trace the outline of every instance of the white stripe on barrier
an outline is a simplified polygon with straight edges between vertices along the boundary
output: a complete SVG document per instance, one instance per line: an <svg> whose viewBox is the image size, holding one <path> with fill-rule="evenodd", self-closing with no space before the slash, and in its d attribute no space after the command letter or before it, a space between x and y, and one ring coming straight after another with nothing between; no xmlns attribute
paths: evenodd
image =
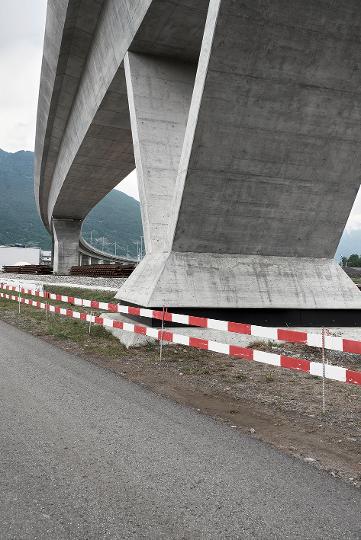
<svg viewBox="0 0 361 540"><path fill-rule="evenodd" d="M329 336L325 335L325 348L326 348L338 351L343 351L343 340L341 337Z"/></svg>
<svg viewBox="0 0 361 540"><path fill-rule="evenodd" d="M278 333L276 328L257 326L259 325L251 325L251 335L256 335L256 336L270 339L274 339L277 340L278 338Z"/></svg>
<svg viewBox="0 0 361 540"><path fill-rule="evenodd" d="M269 353L262 351L254 350L253 355L253 359L257 362L268 364L276 366L280 366L281 362L280 355L277 354Z"/></svg>
<svg viewBox="0 0 361 540"><path fill-rule="evenodd" d="M148 328L147 326L146 330L146 334L148 337L152 337L156 339L158 339L158 329L154 328Z"/></svg>
<svg viewBox="0 0 361 540"><path fill-rule="evenodd" d="M178 334L173 334L173 342L178 344L189 345L189 337L187 336L182 335Z"/></svg>
<svg viewBox="0 0 361 540"><path fill-rule="evenodd" d="M189 323L189 316L185 315L177 314L172 314L172 322L174 322L180 324L188 325Z"/></svg>
<svg viewBox="0 0 361 540"><path fill-rule="evenodd" d="M208 323L207 327L210 329L211 329L229 332L228 331L228 323L227 321L223 321L212 319L208 319Z"/></svg>
<svg viewBox="0 0 361 540"><path fill-rule="evenodd" d="M214 352L216 352L224 354L229 354L230 350L230 346L229 345L213 341L210 340L208 343L208 349Z"/></svg>
<svg viewBox="0 0 361 540"><path fill-rule="evenodd" d="M336 381L346 382L346 369L339 366L335 366L327 364L325 364L325 377L329 379L338 380ZM310 374L315 376L322 377L323 375L323 364L319 362L310 362Z"/></svg>

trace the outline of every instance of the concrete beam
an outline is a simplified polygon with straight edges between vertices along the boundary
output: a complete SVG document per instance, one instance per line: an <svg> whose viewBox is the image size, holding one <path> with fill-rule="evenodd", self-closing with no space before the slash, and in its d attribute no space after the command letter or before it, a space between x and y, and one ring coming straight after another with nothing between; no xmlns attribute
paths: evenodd
<svg viewBox="0 0 361 540"><path fill-rule="evenodd" d="M52 223L54 243L53 265L54 273L68 275L70 272L71 267L79 265L80 258L79 249L79 242L82 224L82 221L78 220L70 220L54 219Z"/></svg>

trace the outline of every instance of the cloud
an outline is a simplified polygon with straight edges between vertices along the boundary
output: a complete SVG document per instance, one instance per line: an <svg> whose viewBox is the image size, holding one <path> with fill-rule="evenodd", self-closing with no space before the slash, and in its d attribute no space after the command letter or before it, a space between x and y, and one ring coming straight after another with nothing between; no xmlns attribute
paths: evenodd
<svg viewBox="0 0 361 540"><path fill-rule="evenodd" d="M358 193L353 206L349 217L345 227L345 232L349 232L361 229L361 188Z"/></svg>
<svg viewBox="0 0 361 540"><path fill-rule="evenodd" d="M34 150L36 116L38 97L44 29L45 25L46 0L11 0L11 2L0 2L0 71L1 75L0 96L0 148L9 151L16 151L21 149Z"/></svg>
<svg viewBox="0 0 361 540"><path fill-rule="evenodd" d="M139 201L139 197L138 186L136 170L135 170L127 176L116 188L118 190L123 192Z"/></svg>

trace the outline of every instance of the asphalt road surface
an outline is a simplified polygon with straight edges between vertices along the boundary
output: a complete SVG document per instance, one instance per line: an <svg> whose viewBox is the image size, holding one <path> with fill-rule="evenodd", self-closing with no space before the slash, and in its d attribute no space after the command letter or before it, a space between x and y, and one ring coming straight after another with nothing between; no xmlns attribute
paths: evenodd
<svg viewBox="0 0 361 540"><path fill-rule="evenodd" d="M251 437L241 435L231 428L160 397L115 375L0 322L0 539L101 539L105 538L188 539L284 539L361 539L361 492L307 464L288 457Z"/></svg>

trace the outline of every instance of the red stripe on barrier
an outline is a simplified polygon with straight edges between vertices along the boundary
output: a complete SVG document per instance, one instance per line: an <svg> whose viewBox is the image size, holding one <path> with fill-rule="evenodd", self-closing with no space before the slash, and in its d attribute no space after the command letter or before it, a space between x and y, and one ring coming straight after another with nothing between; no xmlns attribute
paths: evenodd
<svg viewBox="0 0 361 540"><path fill-rule="evenodd" d="M207 328L208 324L208 319L206 318L193 316L189 316L189 325L194 326Z"/></svg>
<svg viewBox="0 0 361 540"><path fill-rule="evenodd" d="M140 314L140 308L131 306L129 306L128 309L128 313L132 315L139 316Z"/></svg>
<svg viewBox="0 0 361 540"><path fill-rule="evenodd" d="M94 308L99 308L99 301L91 300L91 307Z"/></svg>
<svg viewBox="0 0 361 540"><path fill-rule="evenodd" d="M115 312L115 314L118 310L118 305L116 304L109 303L108 306L108 308L110 312Z"/></svg>
<svg viewBox="0 0 361 540"><path fill-rule="evenodd" d="M245 348L233 345L230 345L230 355L236 357L249 360L253 360L253 350L248 348Z"/></svg>
<svg viewBox="0 0 361 540"><path fill-rule="evenodd" d="M134 332L138 334L146 335L147 330L146 327L137 325L135 325L134 328Z"/></svg>
<svg viewBox="0 0 361 540"><path fill-rule="evenodd" d="M73 317L73 310L71 309L67 309L66 312L66 316L71 317Z"/></svg>
<svg viewBox="0 0 361 540"><path fill-rule="evenodd" d="M198 338L190 337L189 340L189 345L196 348L206 350L208 350L208 340L206 340Z"/></svg>
<svg viewBox="0 0 361 540"><path fill-rule="evenodd" d="M294 331L290 330L278 329L277 333L278 337L279 341L280 340L297 343L306 343L307 341L307 334L306 332Z"/></svg>
<svg viewBox="0 0 361 540"><path fill-rule="evenodd" d="M347 369L346 372L346 382L353 384L361 385L361 372L357 372L350 370Z"/></svg>
<svg viewBox="0 0 361 540"><path fill-rule="evenodd" d="M249 324L230 322L228 322L228 331L230 332L251 335L251 325Z"/></svg>
<svg viewBox="0 0 361 540"><path fill-rule="evenodd" d="M119 329L123 329L123 322L119 321L113 321L113 328Z"/></svg>
<svg viewBox="0 0 361 540"><path fill-rule="evenodd" d="M361 354L361 342L356 341L347 339L343 339L343 351L346 352L358 354Z"/></svg>
<svg viewBox="0 0 361 540"><path fill-rule="evenodd" d="M308 372L310 371L310 361L303 359L299 359L292 357L281 355L281 367Z"/></svg>
<svg viewBox="0 0 361 540"><path fill-rule="evenodd" d="M60 314L60 312L61 308L57 306L55 306L55 313Z"/></svg>
<svg viewBox="0 0 361 540"><path fill-rule="evenodd" d="M101 317L96 316L94 320L96 324L101 325L103 325L104 321L105 320Z"/></svg>
<svg viewBox="0 0 361 540"><path fill-rule="evenodd" d="M87 313L80 313L80 320L86 321L87 319Z"/></svg>
<svg viewBox="0 0 361 540"><path fill-rule="evenodd" d="M72 296L68 297L68 303L73 304L74 304L74 299L75 301L74 297L70 297Z"/></svg>
<svg viewBox="0 0 361 540"><path fill-rule="evenodd" d="M153 313L153 318L160 320L163 320L168 322L172 322L172 316L173 314L166 311L161 311L153 310L152 315Z"/></svg>
<svg viewBox="0 0 361 540"><path fill-rule="evenodd" d="M56 301L60 301L61 303L62 299L62 295L58 294L56 294Z"/></svg>
<svg viewBox="0 0 361 540"><path fill-rule="evenodd" d="M173 333L168 331L161 330L159 331L158 332L158 337L159 341L161 338L163 341L167 341L172 342L173 340Z"/></svg>

